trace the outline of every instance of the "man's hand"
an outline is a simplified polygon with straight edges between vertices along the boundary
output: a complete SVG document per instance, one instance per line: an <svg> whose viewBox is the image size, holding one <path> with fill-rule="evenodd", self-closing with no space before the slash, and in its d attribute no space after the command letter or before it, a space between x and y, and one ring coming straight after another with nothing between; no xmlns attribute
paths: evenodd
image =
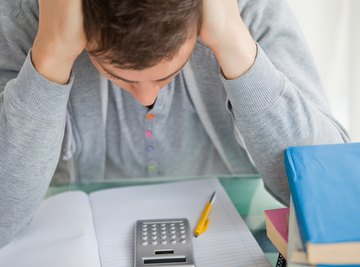
<svg viewBox="0 0 360 267"><path fill-rule="evenodd" d="M203 19L199 37L214 53L221 67L224 74L227 79L236 79L248 70L254 62L256 55L256 44L242 20L236 0L202 0L203 10Z"/></svg>
<svg viewBox="0 0 360 267"><path fill-rule="evenodd" d="M49 80L57 83L64 84L68 82L73 64L76 59L84 49L86 44L86 39L83 24L82 0L39 0L39 29L32 48L32 61L34 66L39 73Z"/></svg>

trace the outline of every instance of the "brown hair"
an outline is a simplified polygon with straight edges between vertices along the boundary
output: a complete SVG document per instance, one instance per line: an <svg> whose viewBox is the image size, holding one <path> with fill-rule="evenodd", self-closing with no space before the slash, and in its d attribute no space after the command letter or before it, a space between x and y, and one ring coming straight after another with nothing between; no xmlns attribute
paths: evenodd
<svg viewBox="0 0 360 267"><path fill-rule="evenodd" d="M201 20L201 0L83 0L84 24L85 33L89 42L96 44L95 47L88 51L91 55L99 57L104 61L115 65L120 68L140 70L151 67L159 63L163 60L171 60L177 53L186 40L195 34L199 32Z"/></svg>

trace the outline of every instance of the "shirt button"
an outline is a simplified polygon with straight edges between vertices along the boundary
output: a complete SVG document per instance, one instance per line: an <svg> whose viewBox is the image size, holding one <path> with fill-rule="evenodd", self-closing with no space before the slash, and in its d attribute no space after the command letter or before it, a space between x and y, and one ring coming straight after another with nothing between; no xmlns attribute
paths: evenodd
<svg viewBox="0 0 360 267"><path fill-rule="evenodd" d="M154 147L150 145L146 147L146 151L149 153L155 152L154 151Z"/></svg>
<svg viewBox="0 0 360 267"><path fill-rule="evenodd" d="M148 138L152 138L153 136L153 132L151 130L147 130L145 133L146 137Z"/></svg>
<svg viewBox="0 0 360 267"><path fill-rule="evenodd" d="M155 118L155 115L151 113L149 113L150 114L147 114L146 118L148 119L146 120L151 120Z"/></svg>
<svg viewBox="0 0 360 267"><path fill-rule="evenodd" d="M155 165L151 163L147 165L147 169L149 173L153 172L155 169Z"/></svg>

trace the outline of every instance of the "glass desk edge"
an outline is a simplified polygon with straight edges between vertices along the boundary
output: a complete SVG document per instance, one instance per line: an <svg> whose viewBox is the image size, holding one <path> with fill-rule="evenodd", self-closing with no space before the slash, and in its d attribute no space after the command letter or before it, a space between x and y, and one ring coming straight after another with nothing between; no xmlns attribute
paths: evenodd
<svg viewBox="0 0 360 267"><path fill-rule="evenodd" d="M275 199L265 189L261 177L255 174L248 175L224 176L217 177L224 188L235 207L244 220L271 264L275 267L278 254L276 249L269 240L266 235L264 215L264 210L285 207ZM214 178L214 176L202 176L200 177L171 177L165 178L161 177L153 178L138 178L130 179L108 180L86 183L78 183L62 185L50 185L45 198L64 192L78 190L88 193L109 188L142 185L179 181L199 179L205 179Z"/></svg>

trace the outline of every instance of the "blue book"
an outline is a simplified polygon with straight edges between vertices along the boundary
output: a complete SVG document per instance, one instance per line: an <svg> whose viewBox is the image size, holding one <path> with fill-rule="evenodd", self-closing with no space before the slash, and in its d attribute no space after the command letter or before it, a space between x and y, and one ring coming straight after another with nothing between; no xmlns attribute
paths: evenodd
<svg viewBox="0 0 360 267"><path fill-rule="evenodd" d="M351 143L349 144L324 145L297 147L290 147L285 152L285 165L301 238L310 264L360 264L360 143Z"/></svg>

